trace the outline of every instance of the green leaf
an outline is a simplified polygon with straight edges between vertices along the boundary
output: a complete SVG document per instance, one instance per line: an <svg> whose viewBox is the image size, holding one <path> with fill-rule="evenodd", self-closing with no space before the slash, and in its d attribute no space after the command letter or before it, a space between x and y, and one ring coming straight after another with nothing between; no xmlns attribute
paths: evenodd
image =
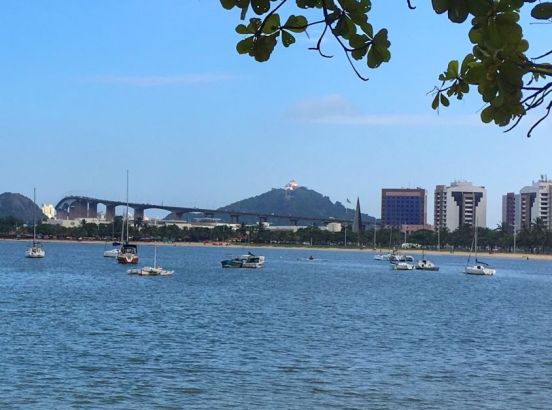
<svg viewBox="0 0 552 410"><path fill-rule="evenodd" d="M236 6L236 4L234 0L220 0L222 7L228 10L229 10Z"/></svg>
<svg viewBox="0 0 552 410"><path fill-rule="evenodd" d="M466 0L454 0L450 6L451 6L448 11L448 17L452 22L457 23L461 23L465 21L469 13L467 5Z"/></svg>
<svg viewBox="0 0 552 410"><path fill-rule="evenodd" d="M448 98L443 94L441 94L440 97L440 102L443 106L448 107L450 103Z"/></svg>
<svg viewBox="0 0 552 410"><path fill-rule="evenodd" d="M251 36L244 39L237 43L236 49L239 54L246 54L250 52L253 47L254 38L255 37Z"/></svg>
<svg viewBox="0 0 552 410"><path fill-rule="evenodd" d="M269 34L274 32L278 30L280 26L280 18L278 14L272 14L265 20L262 32L266 34Z"/></svg>
<svg viewBox="0 0 552 410"><path fill-rule="evenodd" d="M287 30L298 33L306 31L306 27L308 23L307 19L303 16L299 16L291 15L286 22L283 27Z"/></svg>
<svg viewBox="0 0 552 410"><path fill-rule="evenodd" d="M437 93L434 98L431 105L434 110L438 109L439 105L439 101L440 93Z"/></svg>
<svg viewBox="0 0 552 410"><path fill-rule="evenodd" d="M253 9L254 12L258 15L262 15L269 11L270 9L270 0L251 0L251 5Z"/></svg>
<svg viewBox="0 0 552 410"><path fill-rule="evenodd" d="M284 47L288 47L296 41L294 36L290 34L290 33L286 31L282 31L282 45L283 43Z"/></svg>
<svg viewBox="0 0 552 410"><path fill-rule="evenodd" d="M459 64L457 60L451 60L448 65L446 73L447 79L454 79L458 77L458 72Z"/></svg>
<svg viewBox="0 0 552 410"><path fill-rule="evenodd" d="M436 13L441 14L445 12L449 9L449 0L432 0L432 6Z"/></svg>
<svg viewBox="0 0 552 410"><path fill-rule="evenodd" d="M536 19L543 20L551 19L552 17L552 2L546 2L536 5L531 11L531 16Z"/></svg>
<svg viewBox="0 0 552 410"><path fill-rule="evenodd" d="M489 123L493 120L494 116L494 108L491 106L489 106L482 110L480 117L481 115L481 120L485 123Z"/></svg>
<svg viewBox="0 0 552 410"><path fill-rule="evenodd" d="M491 3L487 1L477 0L467 0L467 3L469 12L475 16L485 16L489 14L492 10L492 8Z"/></svg>
<svg viewBox="0 0 552 410"><path fill-rule="evenodd" d="M253 47L250 53L258 62L263 62L268 61L274 48L276 44L276 33L268 36L261 36L254 42Z"/></svg>
<svg viewBox="0 0 552 410"><path fill-rule="evenodd" d="M236 27L235 31L239 34L245 35L246 34L254 34L254 32L251 32L244 24L240 24Z"/></svg>

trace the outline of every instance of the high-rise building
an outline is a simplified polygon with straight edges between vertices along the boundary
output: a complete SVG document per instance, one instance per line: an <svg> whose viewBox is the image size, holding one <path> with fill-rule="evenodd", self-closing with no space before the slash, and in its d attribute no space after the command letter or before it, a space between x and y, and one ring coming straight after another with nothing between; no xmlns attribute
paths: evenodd
<svg viewBox="0 0 552 410"><path fill-rule="evenodd" d="M516 195L516 204L520 204L515 208L515 220L514 225L518 231L523 227L528 227L539 219L543 222L547 229L552 230L552 208L551 204L552 196L552 180L549 180L545 175L541 175L541 179L531 185L522 188L519 195Z"/></svg>
<svg viewBox="0 0 552 410"><path fill-rule="evenodd" d="M426 196L425 189L420 188L412 189L386 189L382 189L381 210L381 217L382 225L386 227L400 227L405 225L420 226L420 229L426 229L427 225Z"/></svg>
<svg viewBox="0 0 552 410"><path fill-rule="evenodd" d="M503 195L502 200L502 223L505 224L508 232L512 233L516 224L516 202L517 202L515 193L510 192L505 195Z"/></svg>
<svg viewBox="0 0 552 410"><path fill-rule="evenodd" d="M442 229L446 227L451 232L465 225L472 225L477 224L478 227L486 227L486 199L487 195L486 188L482 186L474 186L471 182L465 181L453 181L450 186L436 185L434 200L434 224L436 229Z"/></svg>

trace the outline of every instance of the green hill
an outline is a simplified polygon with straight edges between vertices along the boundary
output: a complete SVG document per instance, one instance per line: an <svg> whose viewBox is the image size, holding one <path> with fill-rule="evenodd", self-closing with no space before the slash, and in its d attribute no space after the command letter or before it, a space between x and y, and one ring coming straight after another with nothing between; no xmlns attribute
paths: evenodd
<svg viewBox="0 0 552 410"><path fill-rule="evenodd" d="M18 219L26 223L32 223L33 219L33 210L37 221L45 218L45 217L40 208L30 199L20 194L6 192L0 195L0 217L6 217L10 216Z"/></svg>
<svg viewBox="0 0 552 410"><path fill-rule="evenodd" d="M342 203L338 202L333 203L330 198L305 187L300 187L293 190L275 189L259 195L233 203L218 209L226 211L233 210L231 211L251 212L269 214L302 216L326 218L347 219L353 219L354 211L345 207ZM372 223L375 218L362 213L363 223ZM268 221L275 224L289 224L289 220L282 218L282 220Z"/></svg>

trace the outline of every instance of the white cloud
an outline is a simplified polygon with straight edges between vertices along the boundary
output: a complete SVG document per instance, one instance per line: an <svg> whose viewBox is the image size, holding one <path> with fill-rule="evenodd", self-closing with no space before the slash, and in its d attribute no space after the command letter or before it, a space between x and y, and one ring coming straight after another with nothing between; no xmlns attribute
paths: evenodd
<svg viewBox="0 0 552 410"><path fill-rule="evenodd" d="M120 85L124 86L139 87L175 86L205 84L222 82L231 80L236 77L226 74L203 73L203 74L164 75L130 76L106 76L86 77L85 81L103 84Z"/></svg>
<svg viewBox="0 0 552 410"><path fill-rule="evenodd" d="M340 95L330 95L315 99L311 99L302 101L295 104L287 113L287 117L295 121L314 124L355 125L381 125L404 126L439 126L480 125L481 122L478 114L457 116L445 115L440 116L433 111L427 114L391 113L371 114L363 113L356 109L350 101Z"/></svg>

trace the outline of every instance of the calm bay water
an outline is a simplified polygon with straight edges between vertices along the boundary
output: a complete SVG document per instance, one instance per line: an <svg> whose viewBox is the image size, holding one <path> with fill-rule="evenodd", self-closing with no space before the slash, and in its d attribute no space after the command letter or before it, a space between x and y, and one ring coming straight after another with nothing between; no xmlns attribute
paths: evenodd
<svg viewBox="0 0 552 410"><path fill-rule="evenodd" d="M246 250L193 247L158 247L158 256L163 267L177 271L172 277L139 277L126 275L126 268L102 256L103 246L84 244L46 244L47 259L41 260L24 259L24 242L0 242L0 408L298 408L436 408L523 409L552 407L552 262L492 259L498 275L492 278L463 275L464 258L445 255L431 259L442 267L440 272L392 272L387 263L374 261L371 253L266 249L257 251L268 259L262 270L222 270L219 261ZM152 264L153 247L140 246L141 264Z"/></svg>

